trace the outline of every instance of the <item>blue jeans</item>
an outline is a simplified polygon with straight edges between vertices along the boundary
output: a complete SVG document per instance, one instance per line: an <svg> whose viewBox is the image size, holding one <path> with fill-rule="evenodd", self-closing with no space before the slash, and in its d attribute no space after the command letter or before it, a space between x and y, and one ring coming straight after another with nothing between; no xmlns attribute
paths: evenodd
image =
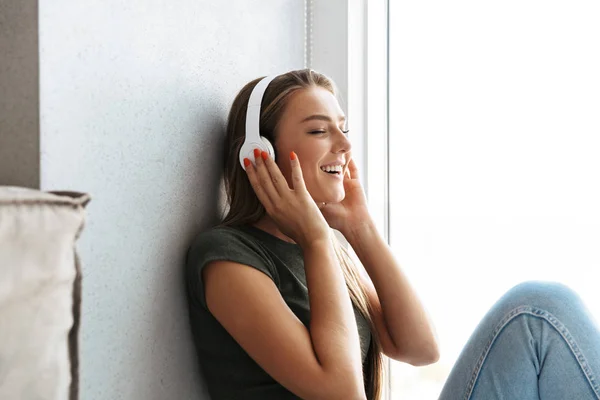
<svg viewBox="0 0 600 400"><path fill-rule="evenodd" d="M462 351L446 382L439 399L448 400L600 400L600 330L577 294L563 284L533 281L520 284L508 291L491 309L479 324Z"/></svg>

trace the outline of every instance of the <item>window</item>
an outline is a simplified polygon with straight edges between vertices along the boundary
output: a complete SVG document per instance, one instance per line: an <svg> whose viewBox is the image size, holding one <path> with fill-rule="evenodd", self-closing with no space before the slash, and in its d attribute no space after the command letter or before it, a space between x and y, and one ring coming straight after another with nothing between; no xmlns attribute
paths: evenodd
<svg viewBox="0 0 600 400"><path fill-rule="evenodd" d="M437 327L442 353L438 364L419 368L391 362L391 399L415 400L437 398L450 370L471 332L493 303L511 286L526 280L555 280L569 285L581 295L596 319L600 321L600 295L597 286L600 263L600 56L600 5L594 1L563 2L523 1L483 2L460 0L451 2L441 1L389 2L389 216L389 240L394 252L415 287ZM369 72L369 86L376 77Z"/></svg>

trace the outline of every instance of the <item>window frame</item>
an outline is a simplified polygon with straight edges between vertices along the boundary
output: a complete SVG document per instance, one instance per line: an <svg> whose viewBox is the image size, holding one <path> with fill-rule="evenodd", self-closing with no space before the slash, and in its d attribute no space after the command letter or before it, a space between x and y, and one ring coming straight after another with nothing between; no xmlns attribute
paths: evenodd
<svg viewBox="0 0 600 400"><path fill-rule="evenodd" d="M306 10L306 31L305 66L326 74L336 82L341 105L348 116L348 125L353 148L353 157L359 168L361 181L369 203L370 212L380 233L386 242L390 244L389 203L389 61L389 0L305 0ZM385 356L385 381L383 393L386 400L391 399L390 359ZM348 244L342 236L337 236L348 249ZM352 257L358 259L355 253L349 248Z"/></svg>

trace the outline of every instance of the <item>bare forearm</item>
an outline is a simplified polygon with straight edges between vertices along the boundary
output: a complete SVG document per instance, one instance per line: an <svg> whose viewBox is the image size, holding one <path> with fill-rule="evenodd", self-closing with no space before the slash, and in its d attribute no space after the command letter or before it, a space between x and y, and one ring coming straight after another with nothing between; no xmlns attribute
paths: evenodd
<svg viewBox="0 0 600 400"><path fill-rule="evenodd" d="M303 248L304 254L304 260L309 297L311 318L310 319L310 333L316 355L324 370L335 374L346 375L342 380L347 385L352 381L362 388L362 366L359 337L354 313L342 271L340 267L331 241L327 239L312 244Z"/></svg>
<svg viewBox="0 0 600 400"><path fill-rule="evenodd" d="M432 324L420 301L389 247L377 230L373 222L369 220L360 225L354 227L353 231L347 233L346 237L359 258L375 287L389 335L394 343L397 352L411 359L430 361L438 358L438 348Z"/></svg>

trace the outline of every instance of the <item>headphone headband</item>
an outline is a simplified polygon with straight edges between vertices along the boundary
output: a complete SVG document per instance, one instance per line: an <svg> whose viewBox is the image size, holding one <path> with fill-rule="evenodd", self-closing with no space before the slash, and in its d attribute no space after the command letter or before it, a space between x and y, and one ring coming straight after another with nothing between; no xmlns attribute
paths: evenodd
<svg viewBox="0 0 600 400"><path fill-rule="evenodd" d="M260 142L260 131L259 127L261 106L263 96L270 82L280 75L272 75L264 78L258 82L252 91L249 99L246 117L246 141Z"/></svg>
<svg viewBox="0 0 600 400"><path fill-rule="evenodd" d="M258 148L268 152L274 159L275 155L274 148L268 139L260 136L260 117L262 98L270 82L280 75L272 75L263 78L257 83L251 92L246 113L245 134L245 140L241 147L239 154L239 160L242 167L245 171L244 158L248 158L252 161L256 161L253 154L253 148Z"/></svg>

